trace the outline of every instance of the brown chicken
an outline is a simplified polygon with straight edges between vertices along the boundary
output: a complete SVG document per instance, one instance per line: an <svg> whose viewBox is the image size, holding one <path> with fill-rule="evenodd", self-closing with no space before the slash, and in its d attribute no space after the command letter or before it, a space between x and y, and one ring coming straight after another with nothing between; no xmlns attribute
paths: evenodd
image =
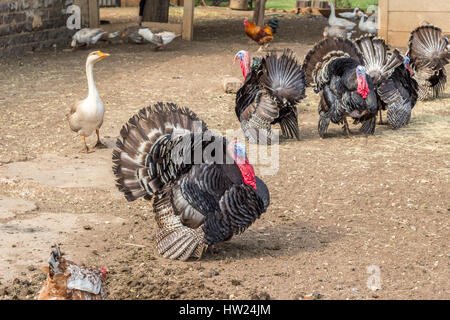
<svg viewBox="0 0 450 320"><path fill-rule="evenodd" d="M278 27L278 18L273 18L262 28L249 21L245 18L244 23L245 27L245 31L246 35L256 42L261 46L258 51L262 49L263 47L267 47L270 42L274 39L274 35Z"/></svg>
<svg viewBox="0 0 450 320"><path fill-rule="evenodd" d="M106 278L106 271L103 267L99 270L91 268L81 267L70 261L62 257L59 247L54 245L49 260L49 265L40 269L49 274L38 296L38 300L101 300L105 299L107 294L103 283Z"/></svg>

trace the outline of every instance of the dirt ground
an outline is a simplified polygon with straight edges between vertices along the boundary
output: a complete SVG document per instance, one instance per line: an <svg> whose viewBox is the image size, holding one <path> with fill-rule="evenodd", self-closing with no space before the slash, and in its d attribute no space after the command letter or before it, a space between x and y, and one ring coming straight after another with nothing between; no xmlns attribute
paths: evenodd
<svg viewBox="0 0 450 320"><path fill-rule="evenodd" d="M266 213L244 233L206 253L200 261L179 262L162 259L156 251L154 237L156 230L150 202L143 200L128 203L115 187L111 167L111 151L122 125L141 108L159 101L173 102L189 107L212 128L222 131L240 128L234 112L235 95L223 93L222 79L225 74L241 78L240 67L232 64L234 53L244 48L255 54L258 45L249 42L243 31L242 19L248 12L196 9L195 41L189 42L177 39L163 51L154 52L151 45L116 44L95 46L112 55L95 66L96 84L105 105L106 113L101 135L110 148L86 155L78 153L82 140L70 131L65 116L74 102L87 96L84 61L89 50L65 51L58 49L31 53L20 59L8 59L0 64L0 299L34 299L46 276L38 268L45 265L53 243L60 243L68 258L82 264L107 268L108 274L107 287L110 299L296 299L309 295L316 299L450 299L450 228L449 224L450 204L450 89L447 85L445 98L415 105L410 125L396 131L377 125L376 135L368 137L356 134L352 139L347 139L339 126L331 125L328 138L320 139L317 132L317 95L309 88L306 97L298 106L301 141L284 142L279 147L279 171L275 174L262 177L271 191L271 204ZM280 18L280 27L272 48L293 48L300 61L319 38L326 21L295 15L285 15ZM369 290L372 266L380 267L381 288L376 291ZM130 16L116 9L102 10L102 19L110 17L113 23ZM96 137L90 136L87 143L93 144Z"/></svg>

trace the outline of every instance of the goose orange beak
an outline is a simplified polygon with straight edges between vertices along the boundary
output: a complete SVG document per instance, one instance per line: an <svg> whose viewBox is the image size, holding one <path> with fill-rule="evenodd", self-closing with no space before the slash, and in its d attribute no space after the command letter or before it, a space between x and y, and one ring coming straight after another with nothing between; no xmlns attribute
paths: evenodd
<svg viewBox="0 0 450 320"><path fill-rule="evenodd" d="M110 54L101 52L102 51L98 51L98 56L102 59L106 58L110 56Z"/></svg>

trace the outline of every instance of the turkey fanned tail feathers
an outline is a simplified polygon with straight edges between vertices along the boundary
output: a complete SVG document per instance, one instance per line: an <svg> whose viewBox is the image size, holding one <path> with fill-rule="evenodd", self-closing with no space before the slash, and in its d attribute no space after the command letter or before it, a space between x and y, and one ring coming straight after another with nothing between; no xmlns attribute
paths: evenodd
<svg viewBox="0 0 450 320"><path fill-rule="evenodd" d="M415 78L419 85L419 99L421 100L437 98L443 94L447 80L447 76L444 68L449 62L450 58L450 54L448 46L448 38L444 36L440 28L430 25L426 25L416 28L411 34L409 42L409 49L407 54L411 61L411 65L415 73Z"/></svg>
<svg viewBox="0 0 450 320"><path fill-rule="evenodd" d="M399 51L396 48L391 55L387 56L388 50L385 41L374 36L366 35L356 40L355 42L363 56L364 64L367 73L371 76L374 83L377 86L391 75L398 66L402 64L404 60Z"/></svg>
<svg viewBox="0 0 450 320"><path fill-rule="evenodd" d="M296 104L305 97L305 76L300 66L291 50L284 50L283 54L279 56L273 53L266 55L263 59L259 60L259 65L253 67L244 84L238 92L236 98L236 114L240 122L245 135L250 142L271 144L273 136L270 126L279 122L281 126L282 135L287 138L292 138L299 139L298 120L298 114L296 108Z"/></svg>
<svg viewBox="0 0 450 320"><path fill-rule="evenodd" d="M205 124L198 119L196 115L187 109L168 103L159 103L153 106L143 109L136 115L131 118L121 131L121 136L113 153L113 171L116 176L117 186L131 202L142 196L148 200L154 198L153 209L158 227L156 238L157 248L160 254L167 258L173 259L186 260L190 257L200 258L204 250L209 246L228 239L246 229L266 210L269 203L269 192L263 182L256 178L257 189L245 184L240 169L227 155L227 142L221 137L209 135ZM208 156L208 150L216 154L211 160ZM201 163L196 157L201 152Z"/></svg>

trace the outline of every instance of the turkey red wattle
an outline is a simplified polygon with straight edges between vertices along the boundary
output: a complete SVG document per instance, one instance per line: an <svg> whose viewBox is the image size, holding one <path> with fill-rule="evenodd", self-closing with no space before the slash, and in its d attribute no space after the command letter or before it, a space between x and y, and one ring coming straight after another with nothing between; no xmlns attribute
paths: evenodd
<svg viewBox="0 0 450 320"><path fill-rule="evenodd" d="M244 183L251 186L252 187L256 190L256 186L255 173L252 165L249 163L247 158L246 157L244 161L236 161L236 163L240 170L243 178Z"/></svg>
<svg viewBox="0 0 450 320"><path fill-rule="evenodd" d="M357 89L357 93L363 97L365 100L366 98L370 92L365 72L358 67L357 71L356 72L358 85Z"/></svg>
<svg viewBox="0 0 450 320"><path fill-rule="evenodd" d="M233 141L235 142L229 144L227 150L229 154L234 160L240 171L243 178L244 183L252 187L256 190L257 189L256 184L255 174L253 166L249 162L245 150L245 146L237 141Z"/></svg>
<svg viewBox="0 0 450 320"><path fill-rule="evenodd" d="M250 71L250 56L248 52L244 50L241 50L235 55L233 64L235 63L236 59L239 59L240 67L243 75L244 81L245 82L247 76Z"/></svg>

